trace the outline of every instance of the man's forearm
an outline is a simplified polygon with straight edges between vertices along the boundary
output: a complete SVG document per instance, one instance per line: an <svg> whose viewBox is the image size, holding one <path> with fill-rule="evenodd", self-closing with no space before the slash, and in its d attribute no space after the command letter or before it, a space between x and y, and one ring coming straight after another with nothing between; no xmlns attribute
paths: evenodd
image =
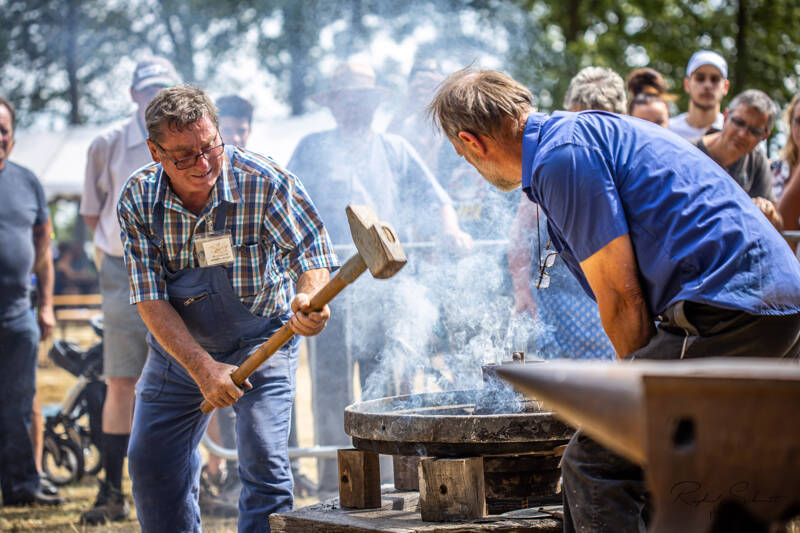
<svg viewBox="0 0 800 533"><path fill-rule="evenodd" d="M50 246L52 230L52 226L49 220L43 224L34 227L33 234L35 253L34 272L37 277L37 284L39 301L38 306L51 306L52 302L54 279L54 269L52 253Z"/></svg>
<svg viewBox="0 0 800 533"><path fill-rule="evenodd" d="M38 299L38 304L40 307L47 306L52 306L53 301L54 279L54 268L51 249L47 247L39 264L35 272L37 277Z"/></svg>
<svg viewBox="0 0 800 533"><path fill-rule="evenodd" d="M186 327L183 321L172 306L166 300L150 300L137 303L137 309L145 324L156 339L190 374L197 382L199 376L203 373L205 368L213 359L199 344L192 336Z"/></svg>
<svg viewBox="0 0 800 533"><path fill-rule="evenodd" d="M655 328L649 313L630 236L626 233L614 239L581 263L581 267L597 300L602 325L616 352L617 358L621 359L646 345L655 334Z"/></svg>
<svg viewBox="0 0 800 533"><path fill-rule="evenodd" d="M655 334L655 328L643 299L635 296L624 298L620 296L608 298L603 304L599 306L601 321L605 331L615 349L618 359L621 359L633 352L645 346Z"/></svg>
<svg viewBox="0 0 800 533"><path fill-rule="evenodd" d="M90 227L93 231L97 228L99 221L99 215L83 215L83 219L86 225Z"/></svg>
<svg viewBox="0 0 800 533"><path fill-rule="evenodd" d="M329 270L325 268L309 270L300 275L296 283L296 292L312 295L328 282L330 278L330 274Z"/></svg>
<svg viewBox="0 0 800 533"><path fill-rule="evenodd" d="M508 249L507 253L510 273L515 290L530 290L530 282L532 275L533 254L531 236L538 221L536 217L535 204L524 199L519 205L510 229Z"/></svg>
<svg viewBox="0 0 800 533"><path fill-rule="evenodd" d="M452 235L461 232L458 220L458 216L453 206L449 204L444 204L440 210L440 218L441 220L443 233Z"/></svg>

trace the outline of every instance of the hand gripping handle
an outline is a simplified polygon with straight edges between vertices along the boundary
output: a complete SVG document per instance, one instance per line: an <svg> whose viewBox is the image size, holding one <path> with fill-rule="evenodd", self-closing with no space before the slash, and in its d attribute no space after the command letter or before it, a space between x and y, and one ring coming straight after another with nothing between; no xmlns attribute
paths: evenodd
<svg viewBox="0 0 800 533"><path fill-rule="evenodd" d="M319 311L348 285L360 276L367 268L363 259L358 253L348 260L331 280L312 296L310 303L311 311ZM280 328L237 368L231 375L233 381L238 387L259 367L293 337L294 333L287 322ZM207 400L203 400L200 408L203 413L208 414L215 409Z"/></svg>

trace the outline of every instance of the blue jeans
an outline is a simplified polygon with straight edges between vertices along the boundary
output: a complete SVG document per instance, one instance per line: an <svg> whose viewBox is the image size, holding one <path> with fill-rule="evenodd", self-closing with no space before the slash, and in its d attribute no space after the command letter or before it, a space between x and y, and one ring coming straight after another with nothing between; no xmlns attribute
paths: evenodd
<svg viewBox="0 0 800 533"><path fill-rule="evenodd" d="M32 445L29 432L32 415L32 403L35 392L35 385L38 345L40 334L36 320L29 309L15 317L0 319L0 487L6 502L32 495L39 487L39 478L35 466Z"/></svg>
<svg viewBox="0 0 800 533"><path fill-rule="evenodd" d="M210 416L200 413L199 406L203 398L196 384L183 367L171 357L152 347L137 386L137 399L128 453L129 467L137 513L143 532L201 532L198 498L200 469L201 464L198 446ZM253 386L235 405L239 471L243 486L239 502L239 532L269 532L268 515L289 510L293 507L293 483L288 455L288 438L297 366L297 343L292 343L275 354L249 378ZM255 347L250 346L215 359L231 364L240 364Z"/></svg>

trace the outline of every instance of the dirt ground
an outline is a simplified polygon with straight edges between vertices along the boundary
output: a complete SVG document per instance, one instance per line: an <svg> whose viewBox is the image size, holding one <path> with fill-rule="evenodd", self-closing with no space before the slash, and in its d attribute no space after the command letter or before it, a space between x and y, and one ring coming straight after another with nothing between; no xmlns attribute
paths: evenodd
<svg viewBox="0 0 800 533"><path fill-rule="evenodd" d="M55 508L42 506L20 507L0 507L0 532L92 533L113 532L135 532L140 530L133 509L129 520L104 526L89 527L78 524L81 513L91 507L97 492L97 482L94 476L86 475L79 483L63 487L60 492L67 502L63 505ZM43 406L60 403L76 380L70 373L54 365L46 356L51 344L47 342L42 344L40 351L37 384L40 402ZM314 441L311 413L310 378L308 362L305 350L301 349L297 381L297 398L296 403L299 441L301 447L312 446ZM217 519L203 516L203 530L210 533L236 532L236 519ZM70 327L63 333L63 337L87 347L97 340L90 328ZM301 458L301 473L316 481L316 460L312 458ZM317 498L301 498L294 501L297 508L318 502ZM130 483L125 468L124 490L130 496ZM55 333L57 338L62 338L62 332L57 329Z"/></svg>

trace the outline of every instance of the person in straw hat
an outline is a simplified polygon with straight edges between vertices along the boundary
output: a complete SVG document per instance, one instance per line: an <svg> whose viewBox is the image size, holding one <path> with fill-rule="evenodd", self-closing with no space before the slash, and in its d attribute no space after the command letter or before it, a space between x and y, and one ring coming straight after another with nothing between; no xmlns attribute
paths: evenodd
<svg viewBox="0 0 800 533"><path fill-rule="evenodd" d="M472 239L461 230L451 201L412 146L400 136L376 132L372 126L376 110L390 91L377 85L375 72L368 64L347 61L333 71L328 89L313 96L315 102L328 108L336 122L336 129L313 133L301 139L286 167L300 177L310 193L335 245L352 244L344 208L348 203L372 205L382 219L390 221L400 233L401 239L428 237L431 228L456 248L470 248ZM385 382L376 383L377 377L368 383L367 378L378 366L378 359L392 319L374 320L375 316L397 316L399 306L393 306L391 314L379 313L371 306L370 316L361 320L355 307L347 311L347 302L339 300L332 305L334 319L328 325L320 338L313 341L311 360L315 438L319 444L348 444L348 439L343 430L343 410L353 400L353 362L359 361L359 375L363 392L386 395ZM335 461L322 459L320 465L320 492L335 491L337 486L337 467ZM359 324L364 338L355 343L353 328L344 327L348 323ZM359 286L345 300L359 300Z"/></svg>

